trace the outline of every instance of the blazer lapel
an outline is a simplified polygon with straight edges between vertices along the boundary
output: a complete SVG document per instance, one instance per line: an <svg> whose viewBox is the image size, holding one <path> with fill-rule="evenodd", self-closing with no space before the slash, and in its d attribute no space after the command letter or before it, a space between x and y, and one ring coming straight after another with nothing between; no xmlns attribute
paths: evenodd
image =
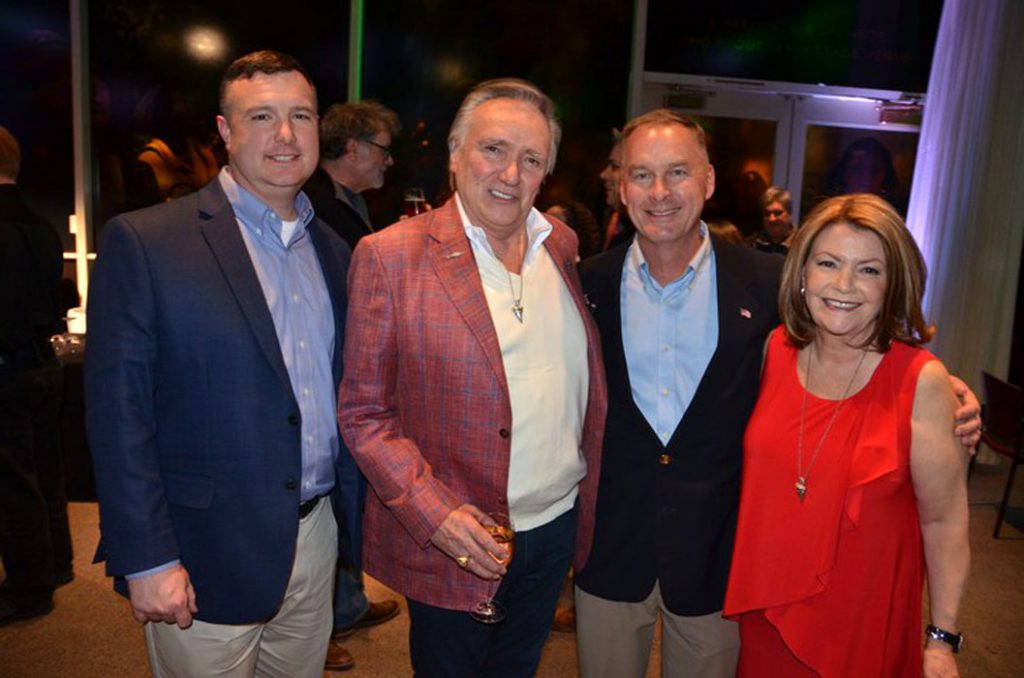
<svg viewBox="0 0 1024 678"><path fill-rule="evenodd" d="M291 392L291 385L281 352L273 322L267 303L234 214L216 179L199 193L201 230L240 306L249 323L255 337L268 361L286 388Z"/></svg>
<svg viewBox="0 0 1024 678"><path fill-rule="evenodd" d="M711 371L712 366L716 366L716 360L719 356L724 338L743 336L750 332L750 320L753 313L760 313L761 309L756 297L750 292L749 287L758 283L756 281L746 280L737 275L737 265L732 256L732 252L729 247L715 247L715 241L712 239L716 259L718 306L719 339L718 346L707 371Z"/></svg>
<svg viewBox="0 0 1024 678"><path fill-rule="evenodd" d="M428 248L431 264L443 288L479 343L502 386L508 389L500 347L480 278L472 247L462 227L458 211L453 198L436 211L428 232L432 242ZM423 309L428 314L430 309Z"/></svg>
<svg viewBox="0 0 1024 678"><path fill-rule="evenodd" d="M606 365L610 393L613 388L623 395L623 399L631 403L637 417L644 419L642 414L633 401L627 363L625 356L622 327L621 290L622 274L629 245L625 244L614 250L614 256L609 262L609 269L604 277L603 302L597 310L596 315L602 330L602 336L608 340L605 347Z"/></svg>
<svg viewBox="0 0 1024 678"><path fill-rule="evenodd" d="M718 338L716 349L696 389L690 405L670 439L669 446L677 445L676 437L693 411L701 411L700 402L707 397L707 389L715 388L735 370L735 365L730 363L736 356L724 347L731 345L730 339L748 334L751 314L761 312L756 300L747 287L756 283L743 280L737 273L737 266L728 247L716 247L714 237L711 244L715 255L716 279Z"/></svg>

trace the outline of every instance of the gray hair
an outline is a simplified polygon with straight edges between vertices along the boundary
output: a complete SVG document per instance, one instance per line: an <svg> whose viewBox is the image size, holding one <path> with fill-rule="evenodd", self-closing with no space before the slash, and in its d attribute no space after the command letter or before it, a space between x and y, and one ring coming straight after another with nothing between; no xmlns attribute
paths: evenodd
<svg viewBox="0 0 1024 678"><path fill-rule="evenodd" d="M396 136L402 128L396 113L376 101L365 101L331 105L320 121L320 149L322 158L330 161L345 155L347 142L351 139L367 141L371 141L378 133L386 131L392 137Z"/></svg>
<svg viewBox="0 0 1024 678"><path fill-rule="evenodd" d="M471 90L462 103L454 119L448 138L448 147L451 155L464 143L472 114L477 108L488 101L501 98L511 99L524 102L536 108L546 119L550 133L550 146L547 161L546 174L550 175L554 168L558 147L561 137L561 127L557 117L553 101L531 82L514 78L504 78L485 81Z"/></svg>

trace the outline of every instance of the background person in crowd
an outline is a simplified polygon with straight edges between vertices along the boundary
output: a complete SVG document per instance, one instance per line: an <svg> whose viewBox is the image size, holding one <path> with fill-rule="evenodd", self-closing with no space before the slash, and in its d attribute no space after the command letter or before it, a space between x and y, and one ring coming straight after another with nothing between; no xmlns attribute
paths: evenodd
<svg viewBox="0 0 1024 678"><path fill-rule="evenodd" d="M618 188L622 159L622 133L617 129L612 128L612 144L605 167L599 175L604 187L607 216L604 226L604 234L602 246L602 251L610 249L623 242L629 241L633 236L635 229L620 201Z"/></svg>
<svg viewBox="0 0 1024 678"><path fill-rule="evenodd" d="M385 173L394 163L390 145L401 128L398 117L393 111L374 101L366 101L331 105L320 122L320 165L303 188L312 202L317 215L327 223L354 249L359 239L375 230L371 223L363 193L368 190L380 188L384 182Z"/></svg>
<svg viewBox="0 0 1024 678"><path fill-rule="evenodd" d="M320 122L320 164L303 188L316 214L354 249L359 239L373 231L362 192L382 187L386 170L394 164L389 146L401 128L398 117L393 111L374 101L331 105ZM339 671L355 667L355 659L340 642L358 629L374 626L394 618L399 612L398 601L392 600L371 603L366 597L359 560L360 534L339 541L339 561L334 594L334 625L325 663L325 669ZM358 524L364 499L360 494Z"/></svg>
<svg viewBox="0 0 1024 678"><path fill-rule="evenodd" d="M579 244L579 259L584 259L599 251L602 235L597 221L591 211L582 202L569 198L565 198L554 202L545 212L560 220L573 229L577 236Z"/></svg>
<svg viewBox="0 0 1024 678"><path fill-rule="evenodd" d="M608 380L609 400L592 550L585 567L576 571L577 634L581 673L585 678L645 675L657 617L662 617L662 671L665 676L733 677L739 657L738 625L721 617L738 506L743 432L756 400L764 341L777 322L776 290L783 259L711 238L699 215L715 186L702 129L692 120L664 108L633 119L624 130L620 196L638 229L635 240L583 262L581 279L600 331ZM962 432L973 445L980 429L977 401L968 390Z"/></svg>
<svg viewBox="0 0 1024 678"><path fill-rule="evenodd" d="M762 215L763 228L748 239L748 244L755 249L764 252L783 255L787 253L795 231L792 221L792 202L790 194L787 190L777 186L770 186L759 199Z"/></svg>
<svg viewBox="0 0 1024 678"><path fill-rule="evenodd" d="M737 226L730 221L724 220L712 220L708 222L708 227L711 234L717 238L735 245L745 245L745 240L741 232Z"/></svg>
<svg viewBox="0 0 1024 678"><path fill-rule="evenodd" d="M51 612L55 587L72 581L72 548L67 512L63 462L58 431L58 418L63 385L61 368L48 338L64 331L61 301L62 245L54 228L26 205L16 184L20 170L21 156L18 142L6 128L0 126L0 556L6 578L0 584L0 626Z"/></svg>
<svg viewBox="0 0 1024 678"><path fill-rule="evenodd" d="M569 228L532 207L543 180L554 165L560 134L552 101L531 83L505 78L482 83L466 95L449 134L450 166L455 195L444 205L362 239L353 256L345 376L338 405L342 432L370 483L364 523L365 570L409 599L411 661L416 674L456 676L502 675L533 676L549 631L559 589L573 556L579 566L588 553L606 396L595 328L585 306L576 271L577 238ZM486 513L508 514L516 531L513 557L507 568L498 561L509 554L481 525L492 521ZM481 625L466 612L492 595L507 611L501 624Z"/></svg>
<svg viewBox="0 0 1024 678"><path fill-rule="evenodd" d="M739 620L742 641L739 676L956 676L955 654L962 640L956 618L970 565L966 476L967 454L951 432L956 402L945 367L921 347L935 332L921 316L926 273L922 257L898 213L886 201L865 193L825 200L803 223L785 266L779 296L783 325L769 337L760 394L746 433L741 506L725 613ZM921 618L924 573L927 577L931 615L922 655Z"/></svg>
<svg viewBox="0 0 1024 678"><path fill-rule="evenodd" d="M349 521L357 520L358 470L339 441L334 405L341 374L348 246L317 218L300 189L318 164L317 95L308 74L293 57L266 50L241 57L229 66L221 82L218 125L230 162L208 187L172 202L117 217L105 227L89 295L89 343L85 364L88 439L95 463L102 535L97 554L144 628L154 675L321 676L332 623L331 601L337 555L336 526L328 496L333 488Z"/></svg>

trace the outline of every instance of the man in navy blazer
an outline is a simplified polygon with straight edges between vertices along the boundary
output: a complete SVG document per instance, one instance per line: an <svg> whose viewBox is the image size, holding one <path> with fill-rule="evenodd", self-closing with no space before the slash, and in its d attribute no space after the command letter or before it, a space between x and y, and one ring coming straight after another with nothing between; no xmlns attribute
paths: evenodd
<svg viewBox="0 0 1024 678"><path fill-rule="evenodd" d="M341 372L349 247L316 217L300 188L318 164L316 94L310 77L294 58L275 52L256 52L233 62L221 82L219 129L228 150L229 166L203 190L173 202L117 217L105 227L88 299L89 343L85 368L89 443L94 457L101 514L101 542L97 554L120 592L129 596L135 618L144 624L153 675L320 676L331 627L331 597L338 543L331 499L357 545L358 472L339 437L334 411Z"/></svg>
<svg viewBox="0 0 1024 678"><path fill-rule="evenodd" d="M768 333L778 322L775 300L782 259L715 240L700 217L705 201L714 193L715 175L708 158L703 130L694 121L662 108L635 119L624 128L620 194L637 230L637 237L583 263L582 281L600 330L610 392L597 504L594 543L586 568L576 574L576 607L581 676L642 676L647 667L655 623L662 616L662 668L665 676L734 676L739 644L737 625L720 618L738 505L743 431L757 395L762 347Z"/></svg>

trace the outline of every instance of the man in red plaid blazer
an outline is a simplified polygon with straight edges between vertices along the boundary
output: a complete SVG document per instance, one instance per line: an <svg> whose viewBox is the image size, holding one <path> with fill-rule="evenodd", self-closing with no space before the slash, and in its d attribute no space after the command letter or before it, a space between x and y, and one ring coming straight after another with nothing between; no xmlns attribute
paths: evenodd
<svg viewBox="0 0 1024 678"><path fill-rule="evenodd" d="M529 82L497 79L477 86L462 104L449 135L450 168L456 195L441 207L362 239L350 268L350 303L345 354L346 371L338 399L341 433L371 485L364 516L364 569L409 599L411 664L418 675L533 675L550 626L562 579L570 563L581 568L590 548L607 395L596 329L584 302L576 270L577 239L570 228L532 208L540 185L553 166L560 134L551 100ZM482 526L508 515L516 531L513 558L506 568L501 562L509 553ZM506 620L492 625L479 624L466 611L492 596L505 608Z"/></svg>

